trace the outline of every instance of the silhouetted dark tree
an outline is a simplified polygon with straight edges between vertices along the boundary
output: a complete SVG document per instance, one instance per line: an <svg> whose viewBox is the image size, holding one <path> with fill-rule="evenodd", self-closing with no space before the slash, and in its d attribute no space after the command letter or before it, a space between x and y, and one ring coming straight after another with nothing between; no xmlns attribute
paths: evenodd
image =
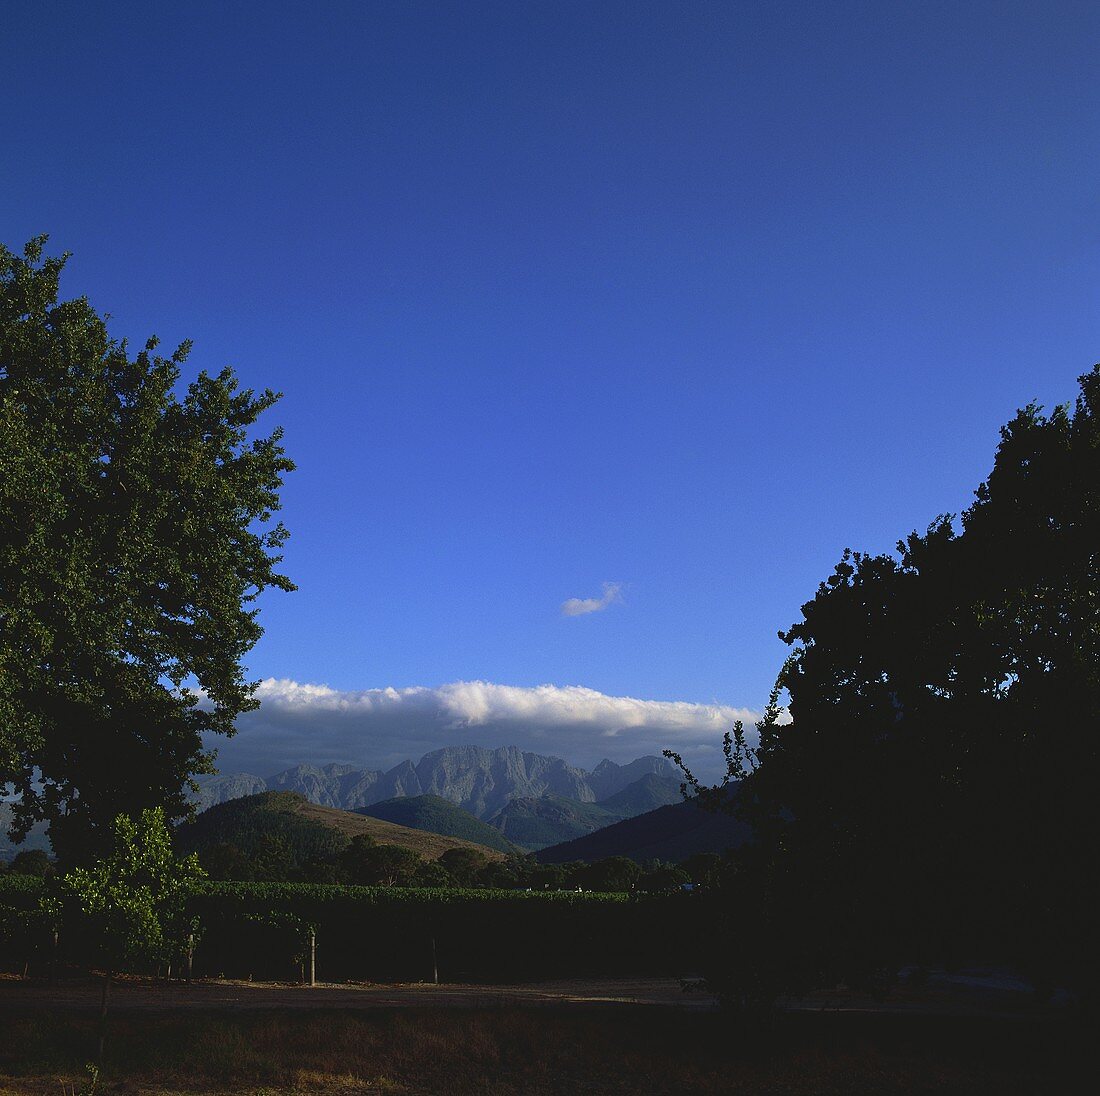
<svg viewBox="0 0 1100 1096"><path fill-rule="evenodd" d="M239 847L231 842L219 842L202 849L199 855L201 865L210 878L217 880L243 880L252 878L248 859Z"/></svg>
<svg viewBox="0 0 1100 1096"><path fill-rule="evenodd" d="M347 882L358 885L398 886L409 884L422 863L420 855L412 850L393 846L376 844L369 835L355 835L338 858L340 867Z"/></svg>
<svg viewBox="0 0 1100 1096"><path fill-rule="evenodd" d="M477 849L464 847L460 847L446 850L439 858L438 864L450 874L456 885L463 886L471 885L479 871L487 865L487 857Z"/></svg>
<svg viewBox="0 0 1100 1096"><path fill-rule="evenodd" d="M777 682L789 694L789 724L770 711L754 750L735 737L730 775L741 783L733 802L757 828L757 840L736 857L730 882L739 902L730 937L754 932L756 970L746 971L744 957L727 956L726 985L756 983L760 994L834 977L871 979L904 959L1002 958L1019 963L1043 979L1066 980L1090 968L1095 949L1087 920L1089 867L1100 852L1100 832L1092 799L1099 776L1096 732L1100 731L1100 371L1099 366L1081 378L1077 404L1046 415L1034 404L1025 408L1003 429L993 469L958 525L947 515L898 544L898 557L847 553L802 612L804 619L780 636L794 649Z"/></svg>
<svg viewBox="0 0 1100 1096"><path fill-rule="evenodd" d="M276 432L252 441L248 431L278 396L238 389L233 372L201 373L184 391L178 387L190 344L160 358L152 338L136 356L108 334L106 322L84 298L58 301L58 281L65 259L43 258L44 236L28 244L21 257L0 247L0 786L12 787L21 797L14 807L15 830L23 834L35 820L47 819L55 849L64 856L88 855L107 839L115 816L163 805L170 820L185 813L187 778L212 769L200 736L205 732L231 734L237 715L256 706L254 686L245 681L240 660L262 634L252 603L266 587L294 588L276 569L286 532L273 518L284 473L291 469Z"/></svg>
<svg viewBox="0 0 1100 1096"><path fill-rule="evenodd" d="M577 872L577 879L580 885L586 889L611 892L630 892L641 877L641 868L635 861L623 856L612 856L588 864Z"/></svg>
<svg viewBox="0 0 1100 1096"><path fill-rule="evenodd" d="M21 850L14 858L10 866L11 872L44 878L54 873L49 856L43 849Z"/></svg>

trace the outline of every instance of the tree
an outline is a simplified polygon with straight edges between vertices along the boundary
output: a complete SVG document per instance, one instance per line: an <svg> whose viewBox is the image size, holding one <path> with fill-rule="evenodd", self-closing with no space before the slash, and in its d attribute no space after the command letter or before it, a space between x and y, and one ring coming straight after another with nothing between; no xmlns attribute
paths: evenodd
<svg viewBox="0 0 1100 1096"><path fill-rule="evenodd" d="M683 869L671 864L658 864L643 873L637 885L639 889L654 892L674 890L692 882L691 876Z"/></svg>
<svg viewBox="0 0 1100 1096"><path fill-rule="evenodd" d="M238 846L230 842L218 842L205 848L198 854L203 868L212 879L221 880L242 880L249 878L250 868L248 859Z"/></svg>
<svg viewBox="0 0 1100 1096"><path fill-rule="evenodd" d="M898 544L898 558L848 555L803 611L804 619L783 636L795 650L779 681L789 692L792 722L766 741L760 784L775 808L782 800L794 815L786 836L823 894L843 878L847 893L829 905L841 909L851 954L936 953L993 949L1050 977L1083 966L1073 951L1087 944L1087 885L1080 867L1100 854L1100 832L1090 803L1100 769L1095 729L1100 722L1100 378L1099 366L1082 377L1075 407L1057 407L1050 416L1029 404L1003 430L991 473L957 528L949 516Z"/></svg>
<svg viewBox="0 0 1100 1096"><path fill-rule="evenodd" d="M262 833L256 841L248 858L248 870L249 878L256 881L273 882L285 882L289 880L292 870L296 865L294 851L290 842L283 833Z"/></svg>
<svg viewBox="0 0 1100 1096"><path fill-rule="evenodd" d="M625 892L631 890L641 877L641 868L635 861L623 856L612 856L594 862L581 869L578 880L585 889L612 892Z"/></svg>
<svg viewBox="0 0 1100 1096"><path fill-rule="evenodd" d="M438 859L439 865L447 871L458 886L468 886L472 884L476 875L487 863L487 858L483 853L476 849L464 847L457 847L445 851Z"/></svg>
<svg viewBox="0 0 1100 1096"><path fill-rule="evenodd" d="M713 853L696 853L681 862L679 866L687 875L689 881L702 886L711 886L716 884L719 880L722 867L722 857Z"/></svg>
<svg viewBox="0 0 1100 1096"><path fill-rule="evenodd" d="M990 954L1016 962L1044 981L1081 978L1096 965L1085 866L1100 855L1100 829L1091 803L1100 770L1096 731L1100 719L1100 366L1081 377L1077 403L1046 414L1029 404L1003 429L992 471L959 523L947 514L899 543L897 556L847 552L783 638L792 647L754 749L738 730L728 742L728 781L739 781L739 794L725 800L756 828L756 839L737 854L724 878L729 885L726 970L716 980L766 997L781 988L840 980L872 982L902 961L949 961ZM780 723L775 702L782 689L789 695L790 723ZM715 804L725 789L701 789Z"/></svg>
<svg viewBox="0 0 1100 1096"><path fill-rule="evenodd" d="M185 787L192 774L212 771L212 755L202 748L203 733L232 734L237 715L256 707L255 685L245 682L240 660L262 634L253 602L265 588L294 589L276 569L287 531L273 520L284 473L293 468L280 445L280 430L250 442L249 430L279 396L240 389L230 368L212 377L203 371L182 391L179 380L191 345L185 342L168 358L157 356L155 338L133 357L84 298L59 302L58 280L66 258L43 258L44 236L28 243L21 257L0 247L0 784L15 788L14 836L23 836L35 820L47 820L55 852L71 861L107 845L114 816L163 804L170 819L187 813Z"/></svg>
<svg viewBox="0 0 1100 1096"><path fill-rule="evenodd" d="M181 859L175 856L164 810L158 807L143 811L137 820L121 814L114 821L112 850L91 868L74 868L63 877L60 888L70 907L75 904L101 944L105 966L99 1050L102 1059L111 980L118 970L154 968L188 952L197 926L188 916L188 902L196 884L206 876L195 854Z"/></svg>
<svg viewBox="0 0 1100 1096"><path fill-rule="evenodd" d="M370 836L364 834L354 836L339 857L340 865L350 883L357 885L396 886L407 884L422 862L419 854L414 851L394 846L376 844Z"/></svg>
<svg viewBox="0 0 1100 1096"><path fill-rule="evenodd" d="M414 887L433 888L442 888L454 886L456 881L447 870L436 860L423 860L416 867L408 882Z"/></svg>
<svg viewBox="0 0 1100 1096"><path fill-rule="evenodd" d="M506 861L489 861L477 872L476 881L478 885L490 888L501 889L511 889L520 885L520 875L518 866L514 863Z"/></svg>
<svg viewBox="0 0 1100 1096"><path fill-rule="evenodd" d="M90 920L101 943L108 971L156 967L181 953L193 928L187 917L187 905L196 883L207 877L195 853L181 859L175 855L163 808L145 809L137 820L121 814L115 819L112 849L91 868L74 868L61 879L61 890L78 906L84 917Z"/></svg>
<svg viewBox="0 0 1100 1096"><path fill-rule="evenodd" d="M14 873L35 876L41 878L45 878L53 873L53 868L48 855L44 850L38 849L20 851L14 858L9 869Z"/></svg>

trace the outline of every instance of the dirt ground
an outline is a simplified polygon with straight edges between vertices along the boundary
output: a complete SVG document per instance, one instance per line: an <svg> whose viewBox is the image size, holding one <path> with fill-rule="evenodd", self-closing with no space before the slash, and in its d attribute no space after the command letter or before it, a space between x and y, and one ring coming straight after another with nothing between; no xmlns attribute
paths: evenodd
<svg viewBox="0 0 1100 1096"><path fill-rule="evenodd" d="M123 978L112 990L110 1032L100 1074L93 1085L84 1065L95 1054L102 983L90 977L60 979L54 984L0 976L0 1096L50 1096L95 1093L99 1096L337 1096L381 1092L409 1096L556 1096L581 1092L593 1096L682 1096L896 1096L1043 1096L1080 1091L1066 1018L1036 1007L1032 996L985 985L921 985L877 1003L840 990L793 1003L762 1027L731 1019L707 993L685 993L676 979L634 979L511 985L289 985L218 981L185 984Z"/></svg>
<svg viewBox="0 0 1100 1096"><path fill-rule="evenodd" d="M187 984L124 978L111 985L112 1010L171 1011L183 1010L346 1009L387 1009L407 1007L470 1008L561 1006L656 1005L693 1010L709 1010L715 1007L714 998L704 993L685 993L678 979L649 979L543 983L535 985L399 984L321 984L311 987L292 984L215 980L205 980ZM4 977L0 982L0 1009L81 1011L100 1008L102 984L98 979L62 979L54 984Z"/></svg>
<svg viewBox="0 0 1100 1096"><path fill-rule="evenodd" d="M496 985L411 983L395 984L356 983L320 984L313 987L283 983L207 980L190 983L121 978L112 983L111 1009L160 1012L184 1010L218 1011L428 1008L481 1009L507 1007L564 1007L657 1006L683 1011L716 1011L716 999L689 981L664 978L566 980L532 984ZM893 1013L1023 1019L1050 1015L1051 1007L1036 1001L1032 994L962 978L914 987L900 986L881 1001L841 988L783 1002L784 1010ZM59 979L55 984L3 975L0 979L0 1011L96 1010L100 1007L102 981L89 977Z"/></svg>

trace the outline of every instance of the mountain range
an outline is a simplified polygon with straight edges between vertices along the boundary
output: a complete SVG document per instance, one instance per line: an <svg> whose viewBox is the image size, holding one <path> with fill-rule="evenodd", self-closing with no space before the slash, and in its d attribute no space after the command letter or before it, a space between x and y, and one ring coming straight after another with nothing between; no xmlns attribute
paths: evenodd
<svg viewBox="0 0 1100 1096"><path fill-rule="evenodd" d="M229 800L265 791L295 791L318 805L356 811L390 799L431 795L445 799L487 822L513 800L557 796L582 804L603 803L646 777L663 777L659 801L639 808L643 810L668 802L669 787L679 785L679 771L666 759L652 756L639 758L622 766L606 759L589 772L559 758L527 752L514 747L491 749L474 746L454 746L432 751L415 763L405 760L387 771L363 769L348 764L298 765L267 778L247 773L202 778L195 800L199 811ZM610 810L620 818L639 813L636 808Z"/></svg>

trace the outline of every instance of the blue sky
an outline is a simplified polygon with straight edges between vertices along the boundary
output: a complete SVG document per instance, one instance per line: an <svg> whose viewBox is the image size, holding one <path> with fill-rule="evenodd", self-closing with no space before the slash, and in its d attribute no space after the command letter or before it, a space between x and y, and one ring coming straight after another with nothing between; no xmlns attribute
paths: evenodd
<svg viewBox="0 0 1100 1096"><path fill-rule="evenodd" d="M112 314L116 336L195 339L194 368L233 364L246 384L286 393L270 416L299 467L285 488L286 566L301 590L264 599L266 635L248 660L253 675L360 691L478 680L509 686L580 686L611 696L760 708L785 652L778 639L846 546L878 551L943 512L959 512L990 466L999 427L1021 403L1072 399L1076 377L1099 358L1100 8L1090 3L566 3L80 4L12 1L2 7L0 238L11 247L40 232L73 255L64 288ZM563 616L561 605L616 590L601 611Z"/></svg>

